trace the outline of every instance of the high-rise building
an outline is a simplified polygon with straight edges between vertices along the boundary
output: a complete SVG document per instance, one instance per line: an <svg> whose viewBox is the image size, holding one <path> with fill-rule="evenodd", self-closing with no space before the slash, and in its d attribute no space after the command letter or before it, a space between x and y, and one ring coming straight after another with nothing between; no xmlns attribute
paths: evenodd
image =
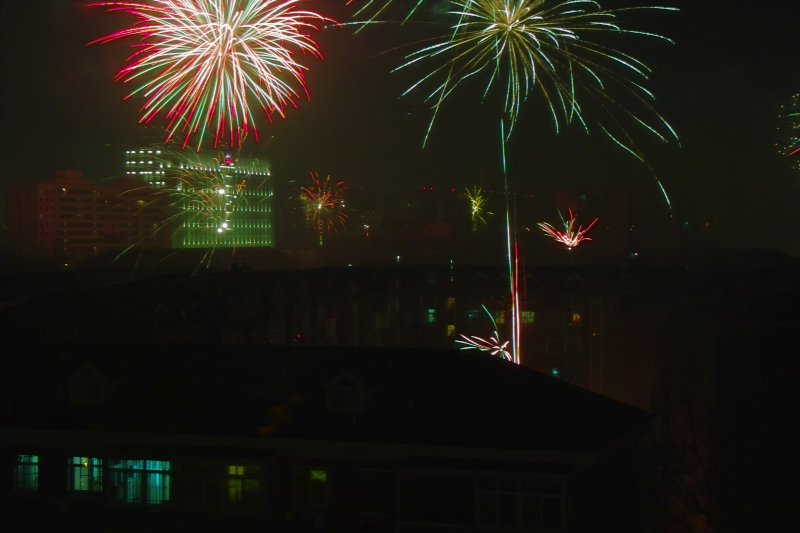
<svg viewBox="0 0 800 533"><path fill-rule="evenodd" d="M132 246L143 248L169 248L169 214L164 203L152 197L148 188L138 178L131 176L109 184L100 185L85 179L80 171L61 171L52 181L41 183L20 183L9 186L7 216L9 232L9 248L24 257L33 259L56 260L72 263L111 250L123 250Z"/></svg>
<svg viewBox="0 0 800 533"><path fill-rule="evenodd" d="M269 166L264 160L240 157L230 151L223 150L209 155L157 145L125 149L125 176L140 178L151 188L165 197L172 210L176 228L172 235L172 248L251 247L268 247L274 245L271 204L272 192Z"/></svg>

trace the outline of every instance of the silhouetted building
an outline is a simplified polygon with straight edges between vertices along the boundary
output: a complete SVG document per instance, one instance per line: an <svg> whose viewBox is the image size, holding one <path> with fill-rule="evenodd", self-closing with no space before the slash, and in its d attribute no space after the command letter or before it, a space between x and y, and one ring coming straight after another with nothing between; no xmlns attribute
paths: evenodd
<svg viewBox="0 0 800 533"><path fill-rule="evenodd" d="M636 530L637 444L650 419L644 413L507 362L453 351L257 348L211 345L81 345L46 347L17 352L2 375L0 447L4 517L34 529L46 523L60 523L60 529L87 531L265 529L275 531L475 532Z"/></svg>

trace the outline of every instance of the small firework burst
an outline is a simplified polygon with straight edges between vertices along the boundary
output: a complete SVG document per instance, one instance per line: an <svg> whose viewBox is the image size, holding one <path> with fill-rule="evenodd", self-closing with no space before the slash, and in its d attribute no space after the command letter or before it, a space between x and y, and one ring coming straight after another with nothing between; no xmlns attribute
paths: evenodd
<svg viewBox="0 0 800 533"><path fill-rule="evenodd" d="M592 238L585 236L598 220L596 217L585 229L580 224L576 230L575 227L576 219L571 209L568 209L569 216L566 221L559 210L559 215L564 232L556 230L551 224L545 222L541 222L536 225L548 236L565 245L569 249L576 247L582 242L592 240Z"/></svg>
<svg viewBox="0 0 800 533"><path fill-rule="evenodd" d="M513 357L508 348L510 341L501 341L497 329L496 322L486 307L482 305L483 310L492 323L493 329L493 335L487 339L476 336L469 336L459 333L460 339L455 340L456 343L463 345L460 350L476 350L488 353L493 356L498 356L505 360L513 361Z"/></svg>
<svg viewBox="0 0 800 533"><path fill-rule="evenodd" d="M323 181L317 172L310 172L311 186L301 188L301 198L304 203L307 222L312 225L319 235L321 245L323 238L323 234L337 232L345 227L348 217L344 196L345 186L344 181L334 182L329 174Z"/></svg>
<svg viewBox="0 0 800 533"><path fill-rule="evenodd" d="M487 200L481 188L476 186L465 191L465 198L469 201L471 218L473 225L473 231L476 231L478 222L485 224L486 222L485 215L490 215L494 214L486 209L487 204Z"/></svg>

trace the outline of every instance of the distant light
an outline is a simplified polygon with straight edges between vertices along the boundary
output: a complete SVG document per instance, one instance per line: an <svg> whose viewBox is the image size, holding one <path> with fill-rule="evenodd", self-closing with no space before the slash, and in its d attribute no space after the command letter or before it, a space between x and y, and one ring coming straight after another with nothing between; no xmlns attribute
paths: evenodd
<svg viewBox="0 0 800 533"><path fill-rule="evenodd" d="M559 369L556 367L552 367L550 372L552 376L557 377L559 377L561 373Z"/></svg>

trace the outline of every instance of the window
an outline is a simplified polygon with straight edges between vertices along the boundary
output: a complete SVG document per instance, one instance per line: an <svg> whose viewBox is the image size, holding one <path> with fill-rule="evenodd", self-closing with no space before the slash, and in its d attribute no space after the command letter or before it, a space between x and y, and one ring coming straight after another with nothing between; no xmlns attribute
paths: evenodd
<svg viewBox="0 0 800 533"><path fill-rule="evenodd" d="M17 492L34 492L38 491L39 463L39 455L34 455L22 454L16 456L16 463L14 473L14 487Z"/></svg>
<svg viewBox="0 0 800 533"><path fill-rule="evenodd" d="M328 503L328 469L318 468L298 467L293 469L292 488L292 499L294 507L300 509L317 509L326 510Z"/></svg>
<svg viewBox="0 0 800 533"><path fill-rule="evenodd" d="M582 322L582 318L581 313L577 312L572 312L567 314L567 322L568 326L580 326Z"/></svg>
<svg viewBox="0 0 800 533"><path fill-rule="evenodd" d="M481 310L476 308L472 308L467 310L466 317L469 322L477 320L480 316L481 314Z"/></svg>
<svg viewBox="0 0 800 533"><path fill-rule="evenodd" d="M561 354L563 347L563 343L561 339L554 338L550 338L545 340L545 351L546 355L551 356L557 356Z"/></svg>
<svg viewBox="0 0 800 533"><path fill-rule="evenodd" d="M570 354L579 354L583 352L582 339L580 338L570 338L565 341L565 351Z"/></svg>
<svg viewBox="0 0 800 533"><path fill-rule="evenodd" d="M451 338L455 336L456 332L456 328L454 324L448 324L447 326L446 333L448 338Z"/></svg>
<svg viewBox="0 0 800 533"><path fill-rule="evenodd" d="M102 492L103 486L103 460L99 458L76 456L68 458L68 486L69 490L77 492Z"/></svg>
<svg viewBox="0 0 800 533"><path fill-rule="evenodd" d="M563 325L562 319L562 315L561 311L557 310L548 310L546 314L545 322L547 326L556 327Z"/></svg>
<svg viewBox="0 0 800 533"><path fill-rule="evenodd" d="M393 516L395 511L396 493L396 487L393 473L389 471L371 470L365 470L360 472L360 509L361 513L365 514L385 516Z"/></svg>
<svg viewBox="0 0 800 533"><path fill-rule="evenodd" d="M170 475L171 465L170 461L146 460L109 460L108 464L109 474L109 487L113 498L123 503L144 503L156 505L168 502L171 497L170 484Z"/></svg>
<svg viewBox="0 0 800 533"><path fill-rule="evenodd" d="M448 297L446 300L446 310L451 311L455 309L456 299L453 297Z"/></svg>
<svg viewBox="0 0 800 533"><path fill-rule="evenodd" d="M495 322L497 326L501 326L505 324L506 318L506 311L504 310L498 310L494 312L494 314Z"/></svg>
<svg viewBox="0 0 800 533"><path fill-rule="evenodd" d="M481 525L498 526L538 530L542 529L553 530L560 530L562 526L562 484L554 480L540 480L505 478L478 478L477 483L478 521Z"/></svg>
<svg viewBox="0 0 800 533"><path fill-rule="evenodd" d="M426 312L425 318L425 322L429 324L432 324L436 322L436 309L434 308L428 308Z"/></svg>
<svg viewBox="0 0 800 533"><path fill-rule="evenodd" d="M535 312L533 311L523 310L521 313L521 322L523 326L533 326L535 321Z"/></svg>
<svg viewBox="0 0 800 533"><path fill-rule="evenodd" d="M229 465L227 468L227 474L225 482L225 499L226 507L241 508L249 510L258 510L262 508L263 500L263 496L261 480L262 476L261 467L252 465Z"/></svg>
<svg viewBox="0 0 800 533"><path fill-rule="evenodd" d="M343 372L326 384L326 406L328 411L336 413L350 413L355 414L364 412L366 407L366 397L363 383L354 376L347 372Z"/></svg>

